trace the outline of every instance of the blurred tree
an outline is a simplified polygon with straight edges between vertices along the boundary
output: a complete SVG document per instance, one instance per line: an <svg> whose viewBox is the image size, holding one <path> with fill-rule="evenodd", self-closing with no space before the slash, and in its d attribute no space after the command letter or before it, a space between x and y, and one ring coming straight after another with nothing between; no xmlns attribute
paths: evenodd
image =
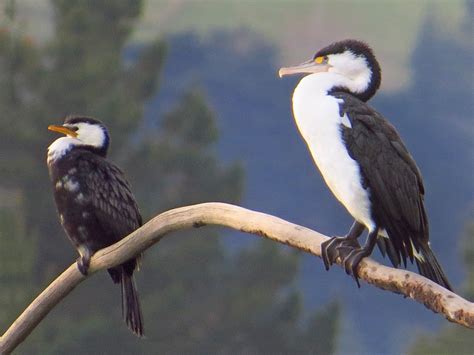
<svg viewBox="0 0 474 355"><path fill-rule="evenodd" d="M27 203L21 187L27 178L25 176L31 172L22 172L22 164L28 164L27 156L21 147L16 144L16 139L23 140L25 131L20 122L22 115L26 114L28 110L22 106L24 102L30 100L29 93L27 89L34 86L34 81L38 76L39 67L37 61L36 53L29 38L18 34L12 26L0 25L0 105L2 112L0 123L0 180L0 282L0 328L5 329L18 314L19 310L30 300L35 291L33 284L36 275L34 271L37 258L37 240L34 231L28 227L26 216ZM8 23L12 25L16 11L14 1L7 1L5 5L5 12Z"/></svg>
<svg viewBox="0 0 474 355"><path fill-rule="evenodd" d="M381 95L375 98L378 107L383 114L394 122L420 167L423 175L427 192L426 196L430 226L430 238L443 267L453 284L460 284L462 275L457 236L462 236L466 211L472 210L472 193L473 189L472 170L473 164L472 155L473 137L472 122L474 81L472 76L465 73L472 73L474 60L472 33L473 6L466 2L468 12L464 13L465 26L462 26L456 36L450 36L437 19L434 11L427 11L413 53L410 67L412 75L412 86L406 90L397 94L388 96ZM456 336L446 336L452 332L456 334L467 334L472 332L453 325L438 337L426 337L424 345L432 344L429 349L437 350L433 353L457 353L464 354L462 336L458 347L452 346L449 339L454 340ZM408 333L412 332L407 326L406 318L395 306L389 316L392 326L397 323L400 335L395 338L395 352L403 352L407 349L400 346ZM369 330L370 338L379 339L388 332L384 327ZM427 316L424 322L426 327L443 320ZM427 348L420 345L414 352L432 354ZM472 278L472 265L468 271Z"/></svg>
<svg viewBox="0 0 474 355"><path fill-rule="evenodd" d="M26 303L31 300L34 289L29 285L34 276L33 271L34 262L37 255L35 254L36 248L34 236L27 236L25 232L24 214L18 213L13 209L21 210L21 205L17 200L14 206L5 206L5 200L15 202L15 196L10 196L8 192L3 191L2 196L7 198L2 201L2 206L0 210L0 252L1 267L0 270L0 285L8 285L7 287L3 286L0 292L0 329L6 329L10 320L16 318L19 309L23 308ZM25 245L30 246L25 249Z"/></svg>
<svg viewBox="0 0 474 355"><path fill-rule="evenodd" d="M1 259L1 278L9 286L0 288L0 303L11 311L1 320L9 324L32 296L74 259L75 253L60 228L52 201L49 184L45 162L45 149L52 138L46 131L47 124L60 122L60 117L70 113L90 115L103 119L110 129L113 140L112 160L118 161L127 173L145 217L172 207L211 200L237 203L243 188L243 170L239 164L224 166L218 160L214 150L218 135L214 116L199 89L188 90L173 110L164 116L155 130L143 124L142 120L145 103L157 89L167 46L159 40L143 48L137 58L124 65L123 53L142 6L141 0L87 0L81 1L53 0L56 36L45 48L41 48L24 35L15 20L14 1L9 1L10 22L0 29L0 107L4 116L0 123L1 174L0 185L17 196L17 203L0 216ZM293 350L325 354L334 353L340 308L334 303L305 322L301 298L294 288L299 256L270 242L262 241L232 256L220 243L218 229L206 228L165 240L146 254L138 282L144 311L147 338L142 340L133 337L119 319L119 291L110 281L105 273L100 273L79 287L53 311L21 348L24 353L112 353L161 352L170 353L289 352Z"/></svg>
<svg viewBox="0 0 474 355"><path fill-rule="evenodd" d="M474 339L472 330L464 328L458 325L451 324L441 329L437 334L427 335L420 335L411 349L410 354L417 355L421 355L428 354L432 355L439 354L450 354L469 355L473 353L474 345ZM469 300L474 300L474 222L472 222L467 229L466 238L464 239L463 248L464 260L468 271L467 280L463 290L463 297Z"/></svg>

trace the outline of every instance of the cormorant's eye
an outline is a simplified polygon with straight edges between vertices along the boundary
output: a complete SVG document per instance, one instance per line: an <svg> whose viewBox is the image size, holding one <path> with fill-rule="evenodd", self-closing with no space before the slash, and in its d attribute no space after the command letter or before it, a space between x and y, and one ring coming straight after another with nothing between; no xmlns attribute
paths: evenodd
<svg viewBox="0 0 474 355"><path fill-rule="evenodd" d="M328 57L326 56L319 56L315 58L314 61L316 64L320 64L327 63L328 59Z"/></svg>

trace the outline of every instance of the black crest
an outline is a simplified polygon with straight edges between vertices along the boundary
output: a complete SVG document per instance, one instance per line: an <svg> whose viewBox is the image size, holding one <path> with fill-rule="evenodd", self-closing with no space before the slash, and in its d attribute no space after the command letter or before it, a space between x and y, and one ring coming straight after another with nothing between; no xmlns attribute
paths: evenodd
<svg viewBox="0 0 474 355"><path fill-rule="evenodd" d="M86 116L82 116L70 115L65 118L64 124L68 124L87 123L95 125L99 125L105 128L105 126L103 122L97 119L90 117Z"/></svg>

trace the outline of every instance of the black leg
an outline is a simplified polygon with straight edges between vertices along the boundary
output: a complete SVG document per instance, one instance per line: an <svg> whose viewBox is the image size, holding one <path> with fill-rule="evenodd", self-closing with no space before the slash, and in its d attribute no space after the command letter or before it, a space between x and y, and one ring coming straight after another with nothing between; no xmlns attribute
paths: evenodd
<svg viewBox="0 0 474 355"><path fill-rule="evenodd" d="M355 248L360 248L357 238L361 235L365 227L359 222L355 221L352 226L348 234L344 237L334 237L327 241L321 244L321 251L322 257L326 270L329 270L330 266L334 263L337 257L340 256L338 250L342 246L346 247L351 250Z"/></svg>
<svg viewBox="0 0 474 355"><path fill-rule="evenodd" d="M372 252L377 242L378 234L379 229L377 228L369 234L366 242L363 248L356 248L351 251L343 260L343 265L345 270L348 275L352 275L360 289L360 284L358 278L357 269L359 264L363 258L369 256Z"/></svg>
<svg viewBox="0 0 474 355"><path fill-rule="evenodd" d="M81 255L77 260L77 265L80 272L85 276L87 275L89 266L90 265L90 261L92 254L89 249L85 248L81 248L80 251L80 255Z"/></svg>

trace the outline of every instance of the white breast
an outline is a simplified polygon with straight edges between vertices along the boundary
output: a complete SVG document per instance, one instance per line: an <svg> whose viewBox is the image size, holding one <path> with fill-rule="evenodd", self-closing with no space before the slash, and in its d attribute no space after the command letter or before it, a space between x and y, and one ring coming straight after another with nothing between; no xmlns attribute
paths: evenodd
<svg viewBox="0 0 474 355"><path fill-rule="evenodd" d="M358 221L363 224L371 231L375 226L370 214L370 203L368 193L362 186L359 166L349 155L342 139L341 124L350 128L350 122L347 116L340 117L339 100L327 94L325 77L320 75L309 75L302 79L296 88L293 97L293 109L296 123L301 134L306 142L314 160L328 186L337 199L343 204L351 215Z"/></svg>
<svg viewBox="0 0 474 355"><path fill-rule="evenodd" d="M65 155L73 146L80 144L80 140L70 137L62 137L57 139L48 147L47 160L48 165Z"/></svg>

